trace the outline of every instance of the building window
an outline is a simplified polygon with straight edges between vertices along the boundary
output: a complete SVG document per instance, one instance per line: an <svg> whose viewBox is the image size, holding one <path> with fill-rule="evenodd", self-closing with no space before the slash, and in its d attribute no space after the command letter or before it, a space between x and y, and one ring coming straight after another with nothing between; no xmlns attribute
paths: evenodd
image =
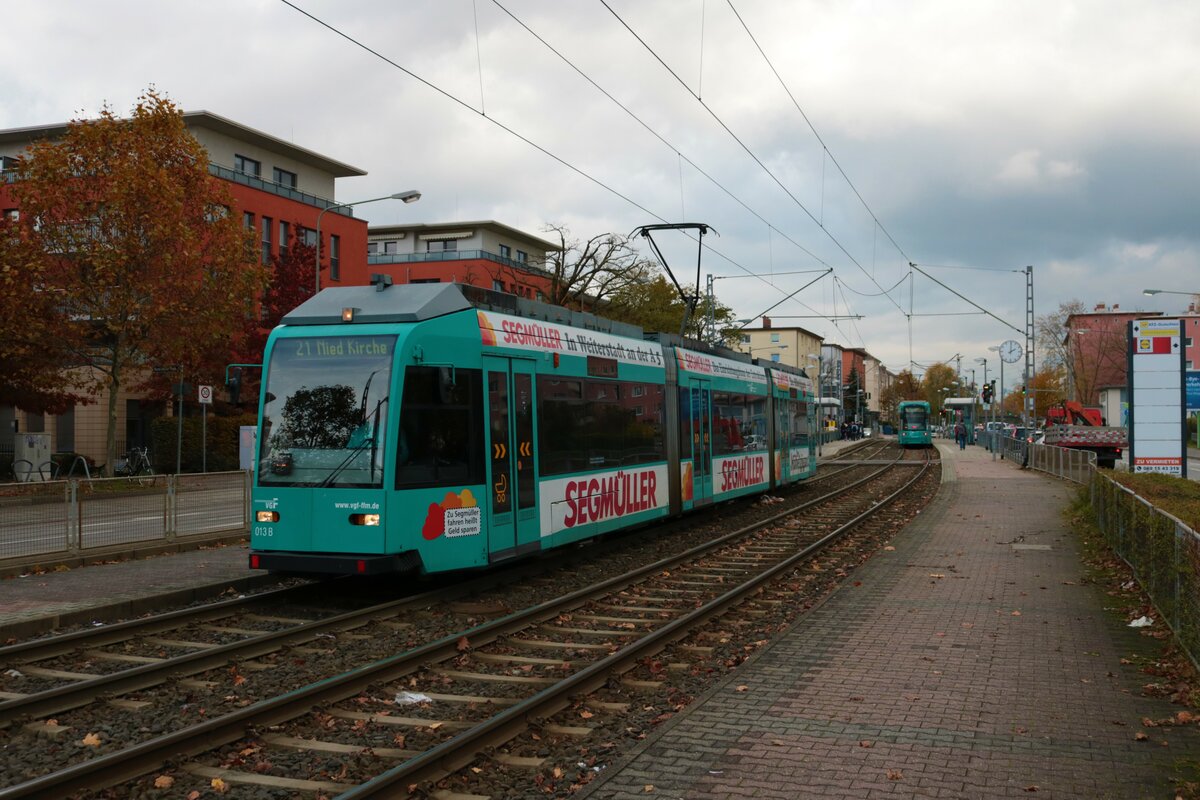
<svg viewBox="0 0 1200 800"><path fill-rule="evenodd" d="M499 244L499 254L502 258L507 259L511 259L511 250L510 246L503 244Z"/></svg>
<svg viewBox="0 0 1200 800"><path fill-rule="evenodd" d="M254 217L253 213L249 212L244 212L243 219L244 227L248 229L253 230L254 226Z"/></svg>
<svg viewBox="0 0 1200 800"><path fill-rule="evenodd" d="M340 281L340 236L336 235L330 235L329 242L330 272L330 277L332 281Z"/></svg>
<svg viewBox="0 0 1200 800"><path fill-rule="evenodd" d="M493 280L492 290L497 291L504 292L504 285L502 281L497 280Z"/></svg>
<svg viewBox="0 0 1200 800"><path fill-rule="evenodd" d="M279 224L279 254L282 259L287 253L290 241L290 224L282 220Z"/></svg>
<svg viewBox="0 0 1200 800"><path fill-rule="evenodd" d="M270 264L273 226L273 220L265 216L261 218L262 250L262 264Z"/></svg>
<svg viewBox="0 0 1200 800"><path fill-rule="evenodd" d="M394 255L398 254L398 241L386 241L384 244L384 255Z"/></svg>
<svg viewBox="0 0 1200 800"><path fill-rule="evenodd" d="M526 251L516 250L516 261L522 263L526 263L528 258Z"/></svg>
<svg viewBox="0 0 1200 800"><path fill-rule="evenodd" d="M259 161L240 155L235 154L234 159L234 170L241 173L255 177L261 177L261 164Z"/></svg>
<svg viewBox="0 0 1200 800"><path fill-rule="evenodd" d="M741 334L741 342L744 344L751 344L751 336L748 334Z"/></svg>
<svg viewBox="0 0 1200 800"><path fill-rule="evenodd" d="M445 240L431 240L427 242L427 252L448 251L457 251L457 240L451 239Z"/></svg>
<svg viewBox="0 0 1200 800"><path fill-rule="evenodd" d="M317 245L317 234L315 229L302 228L301 236L305 244L309 246L316 247Z"/></svg>
<svg viewBox="0 0 1200 800"><path fill-rule="evenodd" d="M771 362L780 362L781 358L781 354L777 353L773 353L771 356Z"/></svg>
<svg viewBox="0 0 1200 800"><path fill-rule="evenodd" d="M369 242L367 246L367 252L369 256L378 255L379 251L379 242Z"/></svg>
<svg viewBox="0 0 1200 800"><path fill-rule="evenodd" d="M297 177L296 173L285 170L275 167L273 170L273 182L285 187L295 189L297 186Z"/></svg>
<svg viewBox="0 0 1200 800"><path fill-rule="evenodd" d="M771 343L775 344L780 342L780 333L771 333Z"/></svg>

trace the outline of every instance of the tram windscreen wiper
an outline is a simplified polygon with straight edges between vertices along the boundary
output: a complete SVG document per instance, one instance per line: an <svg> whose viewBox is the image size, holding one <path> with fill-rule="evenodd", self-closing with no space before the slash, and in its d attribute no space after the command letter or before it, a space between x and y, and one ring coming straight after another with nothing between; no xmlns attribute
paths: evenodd
<svg viewBox="0 0 1200 800"><path fill-rule="evenodd" d="M345 457L317 486L321 488L332 486L336 480L364 450L370 448L370 482L373 486L375 480L377 445L377 433L379 429L379 419L381 407L388 402L389 397L384 397L377 402L371 415L373 419L369 426L365 415L358 429L352 433L350 438L351 446ZM370 435L360 434L364 429L370 431Z"/></svg>

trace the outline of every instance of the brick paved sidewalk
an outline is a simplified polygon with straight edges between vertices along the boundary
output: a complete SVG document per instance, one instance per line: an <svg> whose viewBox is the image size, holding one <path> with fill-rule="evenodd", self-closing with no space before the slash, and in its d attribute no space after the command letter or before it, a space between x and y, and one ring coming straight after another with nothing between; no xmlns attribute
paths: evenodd
<svg viewBox="0 0 1200 800"><path fill-rule="evenodd" d="M854 575L862 586L846 585L757 657L649 739L632 760L605 773L584 795L589 798L819 798L922 797L953 798L1168 798L1176 759L1200 760L1200 728L1142 728L1141 718L1162 719L1181 710L1167 702L1139 696L1140 686L1151 679L1119 661L1134 651L1145 652L1149 642L1104 610L1105 594L1080 582L1082 568L1073 539L1059 515L1073 489L1046 476L1021 471L974 446L964 451L942 444L946 480L933 505L894 540L895 551L882 551Z"/></svg>

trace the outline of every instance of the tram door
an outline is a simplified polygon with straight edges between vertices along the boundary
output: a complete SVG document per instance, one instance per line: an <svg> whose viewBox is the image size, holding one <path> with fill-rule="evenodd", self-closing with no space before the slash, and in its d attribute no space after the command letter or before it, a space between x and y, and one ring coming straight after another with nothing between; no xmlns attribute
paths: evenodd
<svg viewBox="0 0 1200 800"><path fill-rule="evenodd" d="M691 389L692 440L694 483L694 501L696 505L703 505L711 502L713 490L712 471L712 433L711 429L712 403L710 381L696 380Z"/></svg>
<svg viewBox="0 0 1200 800"><path fill-rule="evenodd" d="M488 498L482 502L490 506L488 540L490 561L498 561L541 546L536 494L536 460L534 456L534 366L532 361L490 357L484 359L488 392L489 452Z"/></svg>

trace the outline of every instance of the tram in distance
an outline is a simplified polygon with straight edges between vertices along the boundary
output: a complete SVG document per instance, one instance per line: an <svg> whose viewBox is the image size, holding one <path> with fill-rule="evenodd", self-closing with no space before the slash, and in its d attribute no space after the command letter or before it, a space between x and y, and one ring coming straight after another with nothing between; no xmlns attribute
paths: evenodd
<svg viewBox="0 0 1200 800"><path fill-rule="evenodd" d="M457 283L392 286L384 280L375 286L327 288L285 316L267 343L252 494L251 568L285 572L337 574L428 573L479 567L643 524L810 477L816 471L813 382L800 370L668 334L644 334L634 326Z"/></svg>
<svg viewBox="0 0 1200 800"><path fill-rule="evenodd" d="M905 447L932 447L931 410L928 401L902 401L898 406L899 427L898 436L898 443Z"/></svg>

